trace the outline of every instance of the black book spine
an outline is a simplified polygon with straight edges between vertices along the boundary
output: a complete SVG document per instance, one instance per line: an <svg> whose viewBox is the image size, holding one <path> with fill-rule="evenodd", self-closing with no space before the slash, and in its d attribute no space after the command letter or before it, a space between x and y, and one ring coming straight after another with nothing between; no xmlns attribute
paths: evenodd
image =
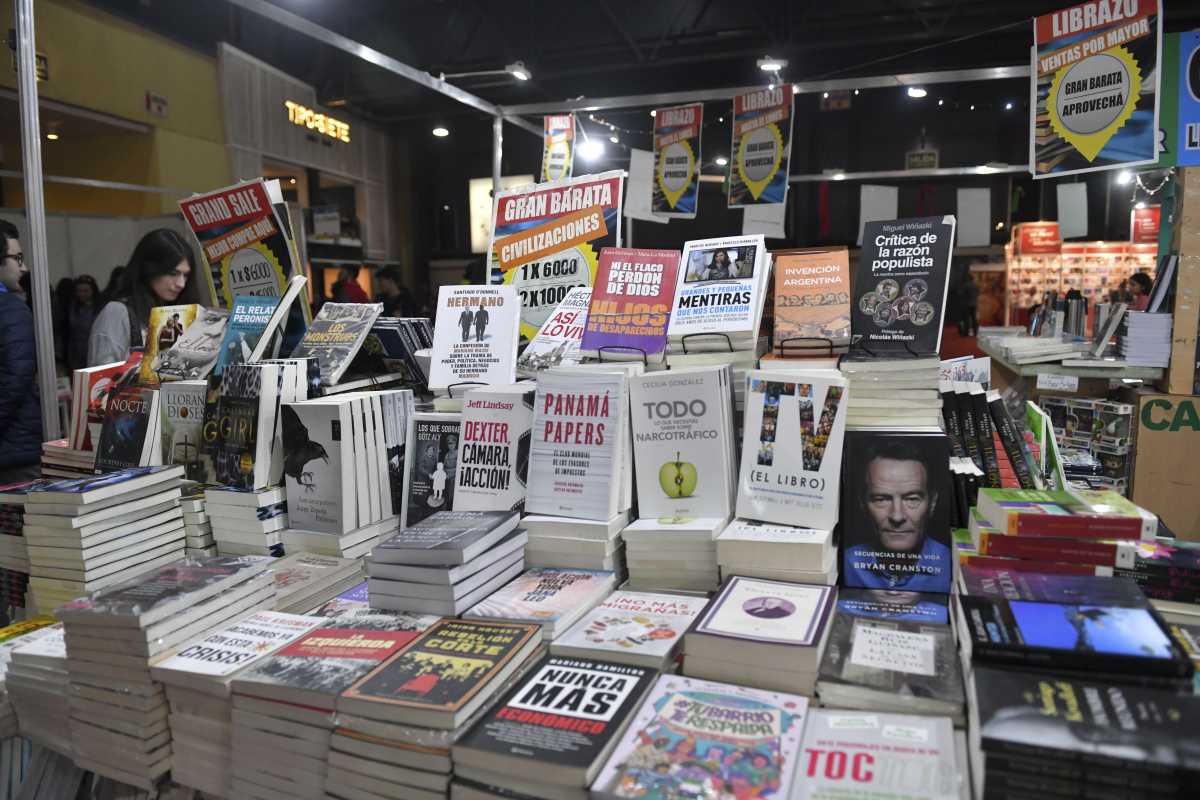
<svg viewBox="0 0 1200 800"><path fill-rule="evenodd" d="M1099 765L1088 765L1086 769L1076 760L1055 754L1053 758L1035 757L996 751L986 753L986 773L990 780L993 770L1043 776L1049 778L1092 784L1098 787L1131 787L1162 792L1175 792L1182 788L1180 781L1162 773L1150 774L1140 769L1123 769L1114 763L1105 768Z"/></svg>
<svg viewBox="0 0 1200 800"><path fill-rule="evenodd" d="M981 471L985 471L982 454L979 447L979 440L973 405L968 394L964 391L956 391L956 398L962 426L962 436L967 454Z"/></svg>
<svg viewBox="0 0 1200 800"><path fill-rule="evenodd" d="M988 487L995 488L1001 488L1000 470L992 433L992 425L990 419L985 395L980 384L973 384L970 395L976 426Z"/></svg>
<svg viewBox="0 0 1200 800"><path fill-rule="evenodd" d="M955 527L964 528L969 525L970 505L968 499L967 476L959 470L952 470L952 474L955 492L954 497L955 503L953 511Z"/></svg>
<svg viewBox="0 0 1200 800"><path fill-rule="evenodd" d="M1036 486L1022 442L1015 425L999 394L989 395L987 405L990 416L1019 483L1021 489L1034 489Z"/></svg>
<svg viewBox="0 0 1200 800"><path fill-rule="evenodd" d="M963 442L962 427L958 408L957 397L951 385L939 387L942 403L942 414L949 436L952 448L952 454L956 457L966 457L967 453Z"/></svg>

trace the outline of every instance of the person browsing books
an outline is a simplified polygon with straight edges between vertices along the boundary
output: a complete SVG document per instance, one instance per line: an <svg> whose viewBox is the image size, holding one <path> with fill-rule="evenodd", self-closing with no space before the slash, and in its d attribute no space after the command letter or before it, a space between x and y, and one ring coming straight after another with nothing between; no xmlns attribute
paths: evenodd
<svg viewBox="0 0 1200 800"><path fill-rule="evenodd" d="M42 425L33 315L21 292L20 281L28 273L17 228L7 220L0 220L0 485L38 477L42 438Z"/></svg>
<svg viewBox="0 0 1200 800"><path fill-rule="evenodd" d="M930 522L939 497L931 487L931 469L920 450L905 443L892 440L883 442L867 459L863 485L849 488L860 493L859 499L874 530L874 541L850 547L846 561L847 584L876 589L902 589L910 591L944 591L945 576L950 568L950 549L930 536Z"/></svg>
<svg viewBox="0 0 1200 800"><path fill-rule="evenodd" d="M198 303L195 285L196 258L190 245L181 235L171 229L158 229L148 233L139 241L122 276L116 298L105 306L96 317L89 340L88 364L92 366L126 360L132 349L145 346L151 308L165 305Z"/></svg>

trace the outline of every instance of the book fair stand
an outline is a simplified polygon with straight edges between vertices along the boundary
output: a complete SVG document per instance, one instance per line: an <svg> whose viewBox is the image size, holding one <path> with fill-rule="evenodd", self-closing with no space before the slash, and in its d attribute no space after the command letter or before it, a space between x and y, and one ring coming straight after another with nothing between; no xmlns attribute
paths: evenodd
<svg viewBox="0 0 1200 800"><path fill-rule="evenodd" d="M261 19L492 117L492 208L482 279L438 286L431 314L384 313L382 302L319 301L304 245L314 232L290 215L279 177L257 176L179 199L206 301L153 307L144 346L123 360L73 371L69 425L60 430L52 369L40 372L44 435L39 478L0 486L0 584L9 625L0 629L0 797L313 800L609 798L1194 798L1200 778L1200 472L1194 468L1200 279L1200 181L1184 146L1163 162L1157 142L1199 124L1163 72L1200 59L1200 36L1162 33L1162 3L1086 3L1029 19L1033 60L1011 66L786 83L772 73L759 85L500 106L270 2L233 0ZM913 99L942 84L1029 79L1029 162L942 167L929 145L908 154L905 170L792 172L799 95L833 106L864 90L900 90ZM930 201L923 180L1027 173L1046 181L1103 170L1161 176L1149 216L1131 200L1131 241L1082 241L1069 233L1066 199L1056 220L980 217L981 188L963 185L951 210ZM33 2L15 0L23 160L39 357L53 364ZM862 184L860 229L850 244L797 235L797 184ZM971 328L970 260L1002 258L1004 324ZM586 171L601 136L616 144L615 111L646 111L650 146L610 169ZM542 139L542 167L534 183L502 187L505 123ZM671 231L706 225L699 205L718 201L743 224L670 239ZM704 132L714 113L732 134L706 162ZM350 138L349 129L323 119L320 136ZM527 81L523 61L505 71Z"/></svg>

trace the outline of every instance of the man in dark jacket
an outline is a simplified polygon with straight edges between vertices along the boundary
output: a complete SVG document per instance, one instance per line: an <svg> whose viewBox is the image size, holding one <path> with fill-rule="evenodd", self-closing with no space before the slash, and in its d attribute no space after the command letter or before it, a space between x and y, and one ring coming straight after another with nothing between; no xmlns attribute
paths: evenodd
<svg viewBox="0 0 1200 800"><path fill-rule="evenodd" d="M0 485L38 477L42 437L41 415L38 385L33 315L22 297L20 281L27 271L17 229L9 222L0 219L0 319Z"/></svg>

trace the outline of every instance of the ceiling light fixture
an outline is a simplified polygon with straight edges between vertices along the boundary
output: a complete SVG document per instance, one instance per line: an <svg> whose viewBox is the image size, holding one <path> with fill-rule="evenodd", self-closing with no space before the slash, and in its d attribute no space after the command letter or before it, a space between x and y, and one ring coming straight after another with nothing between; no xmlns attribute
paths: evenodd
<svg viewBox="0 0 1200 800"><path fill-rule="evenodd" d="M1005 103L1005 110L1012 110L1013 108L1013 103L1010 101Z"/></svg>
<svg viewBox="0 0 1200 800"><path fill-rule="evenodd" d="M519 60L505 66L505 71L519 81L527 81L531 79L532 75L521 60Z"/></svg>
<svg viewBox="0 0 1200 800"><path fill-rule="evenodd" d="M619 139L617 135L615 134L614 134L609 137L609 141L612 143L617 144L619 143Z"/></svg>
<svg viewBox="0 0 1200 800"><path fill-rule="evenodd" d="M971 104L969 108L970 111L974 111L975 109L975 105L973 104Z"/></svg>
<svg viewBox="0 0 1200 800"><path fill-rule="evenodd" d="M443 138L449 136L449 131L446 127L438 126L432 129L432 134L436 137Z"/></svg>
<svg viewBox="0 0 1200 800"><path fill-rule="evenodd" d="M289 179L289 184L292 185L296 185L297 183L297 179L293 177Z"/></svg>
<svg viewBox="0 0 1200 800"><path fill-rule="evenodd" d="M1133 178L1132 172L1128 170L1123 170L1117 174L1116 182L1120 185L1127 185L1132 182Z"/></svg>
<svg viewBox="0 0 1200 800"><path fill-rule="evenodd" d="M1146 208L1146 204L1144 201L1140 201L1135 204L1135 208L1138 209L1142 209Z"/></svg>
<svg viewBox="0 0 1200 800"><path fill-rule="evenodd" d="M718 166L726 166L728 163L728 159L724 156L718 156L714 159L714 163Z"/></svg>
<svg viewBox="0 0 1200 800"><path fill-rule="evenodd" d="M854 95L857 96L860 94L860 90L859 89L855 89L854 91Z"/></svg>
<svg viewBox="0 0 1200 800"><path fill-rule="evenodd" d="M656 110L651 110L650 112L650 116L652 117L656 117Z"/></svg>
<svg viewBox="0 0 1200 800"><path fill-rule="evenodd" d="M588 161L593 161L603 157L605 150L603 142L598 140L588 139L579 144L578 151L579 155L584 159Z"/></svg>
<svg viewBox="0 0 1200 800"><path fill-rule="evenodd" d="M759 69L766 72L777 73L787 66L787 60L774 58L767 56L757 60L757 65Z"/></svg>
<svg viewBox="0 0 1200 800"><path fill-rule="evenodd" d="M907 89L907 94L910 98L917 99L926 97L927 91L925 88L917 86L909 86Z"/></svg>
<svg viewBox="0 0 1200 800"><path fill-rule="evenodd" d="M50 141L57 141L60 137L58 133L54 132L50 132L46 134L46 139Z"/></svg>
<svg viewBox="0 0 1200 800"><path fill-rule="evenodd" d="M943 99L939 99L937 104L939 107L943 106L944 102L944 100Z"/></svg>
<svg viewBox="0 0 1200 800"><path fill-rule="evenodd" d="M832 179L836 181L842 181L846 179L846 174L839 172L832 175Z"/></svg>
<svg viewBox="0 0 1200 800"><path fill-rule="evenodd" d="M823 96L823 99L828 99L829 97L829 92L824 92L822 96Z"/></svg>

